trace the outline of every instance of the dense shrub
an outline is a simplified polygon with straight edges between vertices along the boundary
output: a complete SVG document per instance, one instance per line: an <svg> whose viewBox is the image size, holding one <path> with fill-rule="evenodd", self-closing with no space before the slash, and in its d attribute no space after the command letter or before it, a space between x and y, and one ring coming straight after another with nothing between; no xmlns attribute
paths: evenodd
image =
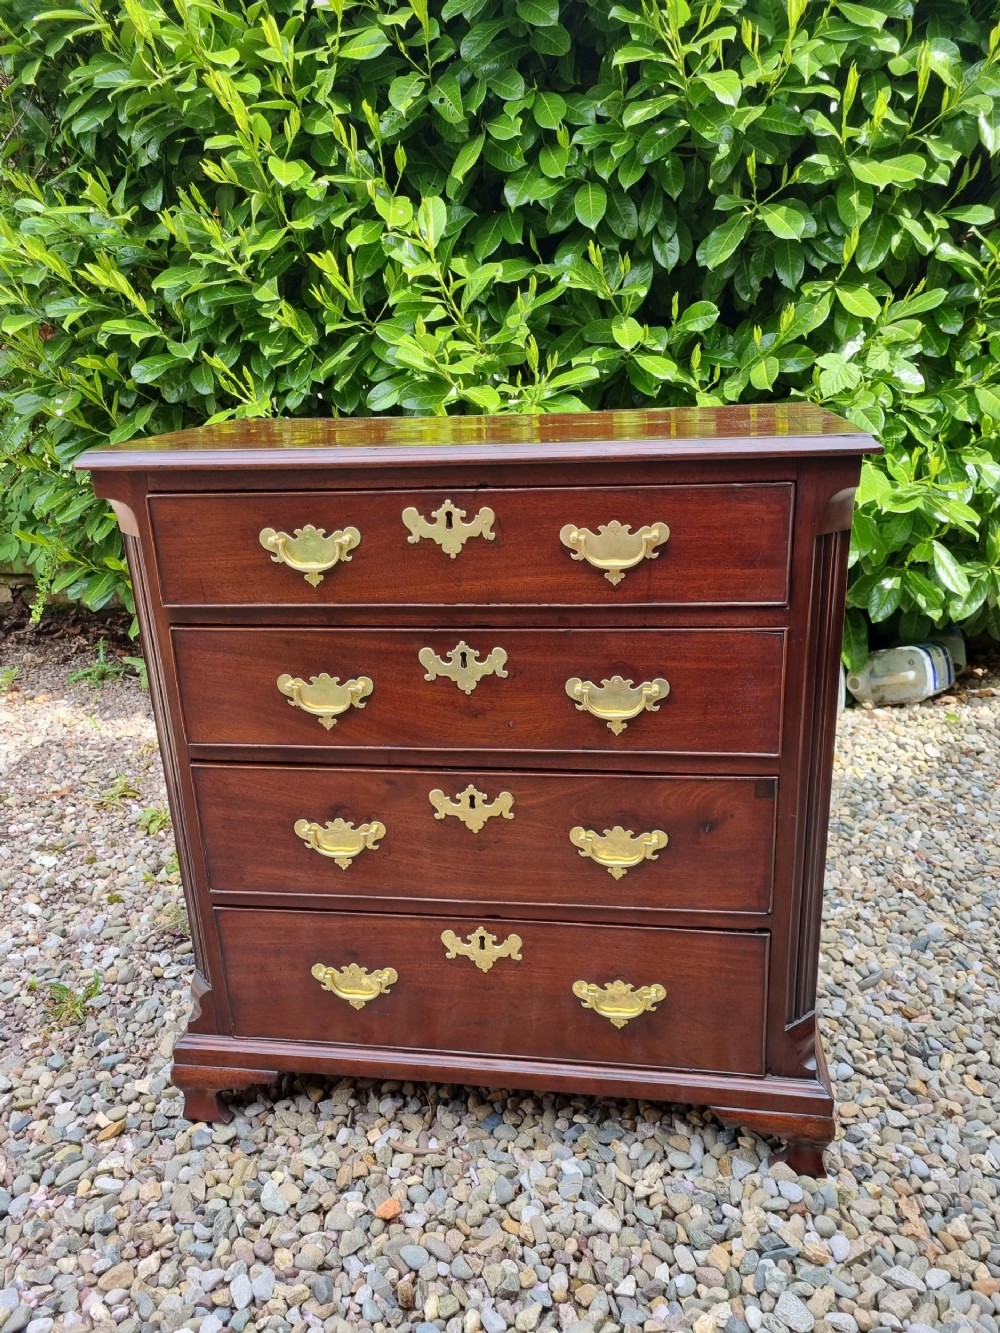
<svg viewBox="0 0 1000 1333"><path fill-rule="evenodd" d="M952 618L1000 636L1000 247L991 157L1000 146L1000 29L990 31L989 4L952 0L884 0L877 8L841 0L443 0L243 0L70 0L39 14L34 0L0 0L5 33L6 159L0 213L3 444L0 559L26 558L91 605L101 605L125 579L111 517L66 467L84 446L232 415L558 411L803 397L828 404L882 439L887 456L865 469L855 540L848 655L863 656L867 615L915 635Z"/></svg>

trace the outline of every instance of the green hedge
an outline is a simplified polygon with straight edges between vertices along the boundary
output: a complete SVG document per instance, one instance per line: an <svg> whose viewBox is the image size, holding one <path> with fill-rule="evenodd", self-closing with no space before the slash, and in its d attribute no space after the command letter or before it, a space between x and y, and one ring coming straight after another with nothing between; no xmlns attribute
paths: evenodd
<svg viewBox="0 0 1000 1333"><path fill-rule="evenodd" d="M951 619L1000 637L1000 247L992 157L1000 146L1000 28L990 29L989 4L951 0L886 0L879 6L794 0L448 0L296 0L67 0L39 14L36 0L0 0L7 119L0 214L1 560L26 559L57 587L97 607L126 585L113 519L67 467L83 447L231 416L554 411L803 397L829 405L883 440L886 458L865 468L855 539L846 655L864 656L868 617L915 636Z"/></svg>

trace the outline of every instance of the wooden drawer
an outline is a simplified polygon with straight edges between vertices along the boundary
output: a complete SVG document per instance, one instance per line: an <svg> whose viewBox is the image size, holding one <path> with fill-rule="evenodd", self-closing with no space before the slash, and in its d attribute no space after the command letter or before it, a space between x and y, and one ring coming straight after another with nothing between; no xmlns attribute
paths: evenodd
<svg viewBox="0 0 1000 1333"><path fill-rule="evenodd" d="M188 737L192 743L454 751L555 750L625 754L632 752L777 755L779 749L784 637L782 631L671 630L591 631L462 630L254 630L175 628L173 636ZM626 721L623 729L583 710L566 689L571 680L600 684L617 676L638 686L664 679L670 687L665 698ZM278 690L279 677L309 683L324 673L341 680L369 680L372 689L327 726ZM500 674L485 674L467 693L454 680L439 674L431 681L421 651L446 660L461 647L467 663L488 661L497 648L506 654Z"/></svg>
<svg viewBox="0 0 1000 1333"><path fill-rule="evenodd" d="M210 886L214 891L362 896L367 899L421 899L504 904L532 903L587 908L762 912L768 910L773 856L775 781L749 778L675 778L494 772L216 765L193 766ZM310 830L295 830L301 819L327 830L324 852L309 845ZM371 847L358 846L360 827L376 820L384 829ZM624 840L603 835L617 826L637 836ZM326 827L339 819L353 826L339 835Z"/></svg>
<svg viewBox="0 0 1000 1333"><path fill-rule="evenodd" d="M397 604L493 605L780 604L786 602L793 486L789 482L639 487L610 491L600 488L318 492L295 492L152 496L148 502L164 603L169 606L217 605L382 606ZM567 526L594 532L613 522L629 526L633 537L640 529L661 522L670 536L613 584L601 569L575 557L560 535ZM264 529L293 536L307 524L330 534L355 529L359 542L313 585L298 571L274 560L259 538ZM428 535L415 542L402 514L409 510L429 521L439 510L442 538L457 545L462 523L471 523L485 507L493 512L492 539L472 535L453 555ZM466 519L443 506L448 500Z"/></svg>
<svg viewBox="0 0 1000 1333"><path fill-rule="evenodd" d="M461 953L449 959L441 935L451 929L462 944L473 934L469 921L454 918L228 909L216 913L224 957L234 1036L282 1039L293 1033L298 1041L471 1053L752 1074L761 1074L768 938L766 934L575 925L517 920L482 920L500 946L519 936L520 960L499 956L486 971ZM619 1027L573 993L577 981L603 988L618 980L636 989L661 986L666 995ZM391 968L387 990L365 1001L361 983L342 974L351 964L370 973ZM360 1005L327 990L312 972L313 967L338 969L342 988ZM482 963L490 960L472 944Z"/></svg>

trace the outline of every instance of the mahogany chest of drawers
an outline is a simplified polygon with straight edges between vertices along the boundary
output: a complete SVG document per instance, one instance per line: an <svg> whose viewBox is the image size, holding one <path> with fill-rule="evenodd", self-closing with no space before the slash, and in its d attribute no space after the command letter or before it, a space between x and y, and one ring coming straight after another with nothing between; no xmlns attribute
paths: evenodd
<svg viewBox="0 0 1000 1333"><path fill-rule="evenodd" d="M834 1127L832 1098L815 1027L814 1003L848 537L861 455L873 442L824 410L800 405L536 417L235 422L90 452L81 462L113 505L125 534L198 964L193 1018L176 1048L173 1076L195 1121L229 1115L217 1095L295 1070L623 1095L710 1105L721 1118L785 1138L793 1166L818 1172Z"/></svg>

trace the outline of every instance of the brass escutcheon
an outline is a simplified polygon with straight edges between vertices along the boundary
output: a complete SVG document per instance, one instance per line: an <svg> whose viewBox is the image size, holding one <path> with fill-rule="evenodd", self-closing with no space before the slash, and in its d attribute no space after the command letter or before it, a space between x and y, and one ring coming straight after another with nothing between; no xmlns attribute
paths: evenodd
<svg viewBox="0 0 1000 1333"><path fill-rule="evenodd" d="M348 680L342 684L339 677L332 677L326 673L311 677L308 682L286 673L277 678L276 684L279 691L288 698L290 704L317 718L321 725L329 731L336 723L337 717L352 707L365 708L365 698L373 692L373 681L365 676Z"/></svg>
<svg viewBox="0 0 1000 1333"><path fill-rule="evenodd" d="M503 667L507 660L507 652L499 647L493 648L484 660L479 660L478 651L474 650L463 640L444 658L434 653L430 647L423 647L418 654L418 659L426 669L425 680L432 681L441 676L452 679L467 696L475 689L482 677L492 674L505 679L507 674Z"/></svg>
<svg viewBox="0 0 1000 1333"><path fill-rule="evenodd" d="M645 1012L655 1012L655 1005L667 997L665 987L657 983L636 988L630 983L618 979L603 986L581 980L572 983L572 991L585 1008L591 1009L607 1019L617 1028L621 1029L631 1020Z"/></svg>
<svg viewBox="0 0 1000 1333"><path fill-rule="evenodd" d="M496 517L494 511L488 507L481 508L473 520L465 523L466 511L455 506L448 498L438 509L432 512L432 522L419 513L416 508L409 506L402 511L402 521L411 534L407 539L408 544L416 544L423 538L429 539L438 544L453 560L468 540L474 537L481 537L488 541L496 539L491 527Z"/></svg>
<svg viewBox="0 0 1000 1333"><path fill-rule="evenodd" d="M638 865L645 860L656 860L659 852L668 844L668 836L664 831L657 829L637 835L617 824L600 835L596 831L577 826L570 830L569 839L583 857L588 857L604 868L617 880L623 877L629 869Z"/></svg>
<svg viewBox="0 0 1000 1333"><path fill-rule="evenodd" d="M389 991L390 986L398 980L398 975L394 968L381 968L369 973L367 968L352 963L340 969L318 963L311 968L311 974L325 990L344 1000L354 1009L361 1010L366 1003Z"/></svg>
<svg viewBox="0 0 1000 1333"><path fill-rule="evenodd" d="M323 581L323 573L332 568L339 562L349 562L351 558L348 553L359 545L361 538L358 529L351 527L331 532L328 537L323 529L309 524L294 530L294 536L267 527L259 533L260 544L271 553L273 563L283 563L302 575L313 588Z"/></svg>
<svg viewBox="0 0 1000 1333"><path fill-rule="evenodd" d="M353 823L338 818L323 825L303 819L296 820L293 831L313 850L324 856L331 858L339 867L346 870L354 858L365 850L377 850L378 840L385 836L386 828L380 821L374 820L355 827Z"/></svg>
<svg viewBox="0 0 1000 1333"><path fill-rule="evenodd" d="M573 560L583 560L604 573L605 578L613 585L617 585L625 576L625 571L640 563L644 559L657 559L659 554L654 548L666 542L670 534L666 523L658 522L641 527L633 533L630 525L615 521L600 525L597 534L586 528L578 528L571 524L565 525L560 532L560 540L571 552Z"/></svg>
<svg viewBox="0 0 1000 1333"><path fill-rule="evenodd" d="M436 810L435 819L441 820L453 815L474 833L478 833L490 818L500 816L508 820L513 819L513 795L503 790L492 803L484 793L471 784L453 799L446 797L442 789L433 789L429 794L429 800Z"/></svg>
<svg viewBox="0 0 1000 1333"><path fill-rule="evenodd" d="M460 955L469 959L484 973L488 973L498 959L506 958L515 961L521 961L520 950L523 942L520 936L512 933L500 944L496 943L498 938L481 926L470 934L467 941L463 941L450 929L442 932L441 941L446 947L446 959L453 959Z"/></svg>
<svg viewBox="0 0 1000 1333"><path fill-rule="evenodd" d="M666 679L660 678L634 686L632 681L617 675L601 681L600 687L589 681L573 678L566 682L566 692L576 703L578 710L587 712L604 721L616 736L626 729L628 720L637 716L643 711L658 712L660 702L668 696L670 687Z"/></svg>

